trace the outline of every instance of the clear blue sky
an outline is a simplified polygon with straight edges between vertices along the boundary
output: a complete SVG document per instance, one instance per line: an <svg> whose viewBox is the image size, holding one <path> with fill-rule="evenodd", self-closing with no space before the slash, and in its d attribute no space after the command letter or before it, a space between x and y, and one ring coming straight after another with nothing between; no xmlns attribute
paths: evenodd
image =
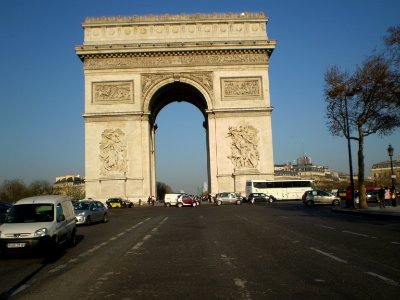
<svg viewBox="0 0 400 300"><path fill-rule="evenodd" d="M0 121L1 130L0 159L0 183L7 179L23 179L26 183L41 179L53 182L56 176L71 173L84 175L84 130L82 114L84 109L83 66L74 51L74 46L83 44L83 32L81 24L87 16L94 17L104 16L226 12L254 12L263 11L270 19L267 27L269 38L277 40L277 46L271 58L270 73L271 102L274 108L272 119L275 164L296 160L303 152L312 157L313 163L326 165L335 170L348 172L346 140L331 136L326 126L325 105L322 92L324 83L323 75L328 67L336 64L350 71L375 49L382 46L382 38L386 33L387 28L400 23L400 0L337 0L333 1L313 0L258 0L237 1L233 0L170 1L166 0L138 1L134 0L71 0L65 1L43 0L2 0L0 13L1 58L0 77L1 100ZM157 117L157 180L169 184L176 190L183 189L187 192L196 192L206 179L206 157L205 134L202 124L202 114L194 107L183 102L165 107ZM373 136L367 138L365 149L366 170L368 174L372 163L388 159L386 149L389 143L393 145L396 156L400 154L399 129L392 136L381 138ZM180 142L182 146L171 152L165 150ZM356 172L356 145L352 144Z"/></svg>

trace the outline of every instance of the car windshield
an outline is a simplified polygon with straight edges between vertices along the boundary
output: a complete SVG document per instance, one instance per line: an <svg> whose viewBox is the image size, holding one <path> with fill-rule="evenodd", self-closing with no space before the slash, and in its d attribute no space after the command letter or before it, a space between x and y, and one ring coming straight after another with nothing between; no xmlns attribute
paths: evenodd
<svg viewBox="0 0 400 300"><path fill-rule="evenodd" d="M45 222L49 222L53 221L54 217L54 204L22 204L20 205L14 205L7 216L5 223L24 223Z"/></svg>
<svg viewBox="0 0 400 300"><path fill-rule="evenodd" d="M88 210L90 205L88 204L90 203L84 202L79 202L75 204L74 207L75 210Z"/></svg>

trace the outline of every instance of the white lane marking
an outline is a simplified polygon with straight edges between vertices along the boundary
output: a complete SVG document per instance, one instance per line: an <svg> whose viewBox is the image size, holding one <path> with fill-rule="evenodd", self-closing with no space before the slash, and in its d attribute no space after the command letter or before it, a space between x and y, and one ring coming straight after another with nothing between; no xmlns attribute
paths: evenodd
<svg viewBox="0 0 400 300"><path fill-rule="evenodd" d="M320 225L316 225L322 228L329 229L333 230L337 228L335 228L330 226Z"/></svg>
<svg viewBox="0 0 400 300"><path fill-rule="evenodd" d="M378 274L373 272L365 272L369 275L380 279L384 281L388 284L395 286L399 286L399 283L391 279Z"/></svg>
<svg viewBox="0 0 400 300"><path fill-rule="evenodd" d="M64 264L60 265L56 267L51 270L48 271L48 273L53 273L65 268L67 265L68 264Z"/></svg>
<svg viewBox="0 0 400 300"><path fill-rule="evenodd" d="M124 232L122 232L116 235L116 236L120 237L126 233Z"/></svg>
<svg viewBox="0 0 400 300"><path fill-rule="evenodd" d="M344 230L341 232L354 235L368 238L376 239L376 237L365 234L353 232L351 231Z"/></svg>
<svg viewBox="0 0 400 300"><path fill-rule="evenodd" d="M221 254L221 258L223 262L227 265L232 268L236 268L235 267L232 263L232 262L234 259L235 258L231 258L224 254Z"/></svg>
<svg viewBox="0 0 400 300"><path fill-rule="evenodd" d="M27 284L25 284L21 286L11 293L11 296L15 296L15 295L29 287L31 286Z"/></svg>
<svg viewBox="0 0 400 300"><path fill-rule="evenodd" d="M392 241L391 243L393 244L400 245L400 243L398 242Z"/></svg>
<svg viewBox="0 0 400 300"><path fill-rule="evenodd" d="M239 294L240 294L242 299L247 300L251 300L251 297L249 292L246 288L246 285L247 281L243 279L238 278L234 278L234 283L239 289Z"/></svg>
<svg viewBox="0 0 400 300"><path fill-rule="evenodd" d="M130 249L135 250L136 250L140 248L144 243L143 242L139 242L137 243Z"/></svg>
<svg viewBox="0 0 400 300"><path fill-rule="evenodd" d="M153 237L152 236L151 234L150 234L148 234L144 236L141 241L137 243L129 250L132 250L125 253L128 254L132 254L137 253L136 251L142 247L145 241ZM150 231L154 232L157 231L162 224L169 218L167 217L165 217L159 224ZM149 217L148 219L150 219Z"/></svg>
<svg viewBox="0 0 400 300"><path fill-rule="evenodd" d="M342 259L335 256L330 253L325 252L321 250L320 250L312 247L308 248L318 253L328 257L336 261L344 263L347 263L347 261Z"/></svg>

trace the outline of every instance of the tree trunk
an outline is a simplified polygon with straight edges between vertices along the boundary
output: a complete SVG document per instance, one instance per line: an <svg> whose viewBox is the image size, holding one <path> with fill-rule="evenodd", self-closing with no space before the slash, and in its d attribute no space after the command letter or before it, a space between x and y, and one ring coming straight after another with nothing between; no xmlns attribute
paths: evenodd
<svg viewBox="0 0 400 300"><path fill-rule="evenodd" d="M359 199L360 203L359 201L360 208L368 208L368 205L366 199L365 177L365 170L363 149L364 143L364 139L363 132L362 128L359 127L358 132L359 137L358 138L358 181Z"/></svg>

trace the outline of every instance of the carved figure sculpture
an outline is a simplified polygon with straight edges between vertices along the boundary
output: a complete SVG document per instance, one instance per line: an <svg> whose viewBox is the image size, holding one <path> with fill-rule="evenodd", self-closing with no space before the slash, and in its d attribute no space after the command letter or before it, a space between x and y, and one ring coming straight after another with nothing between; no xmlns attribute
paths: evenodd
<svg viewBox="0 0 400 300"><path fill-rule="evenodd" d="M106 175L111 173L118 174L123 173L127 171L127 152L125 138L125 133L120 129L105 129L102 134L102 139L100 143L100 150L101 172L102 175Z"/></svg>
<svg viewBox="0 0 400 300"><path fill-rule="evenodd" d="M252 126L247 124L243 124L236 127L229 126L228 131L228 137L230 137L232 141L231 144L231 155L227 157L232 161L236 169L245 168L257 168L259 160L258 143L258 130Z"/></svg>

